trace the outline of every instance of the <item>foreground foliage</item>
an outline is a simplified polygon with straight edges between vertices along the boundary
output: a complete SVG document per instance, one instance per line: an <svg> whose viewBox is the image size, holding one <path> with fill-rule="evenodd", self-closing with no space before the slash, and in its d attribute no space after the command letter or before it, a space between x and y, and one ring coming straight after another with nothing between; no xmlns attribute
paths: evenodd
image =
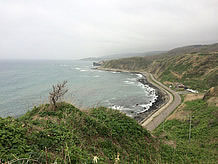
<svg viewBox="0 0 218 164"><path fill-rule="evenodd" d="M147 161L151 161L155 162L159 157L157 153L158 147L153 137L134 120L117 111L104 108L92 109L88 112L82 112L70 104L60 103L56 111L50 110L49 105L43 105L35 108L20 118L16 119L8 117L9 118L0 118L0 156L1 162L12 161L18 159L29 159L43 163L48 163L55 162L61 163L65 162L70 163L92 163L94 156L98 156L98 163L114 163L114 162L118 156L121 162L145 163Z"/></svg>
<svg viewBox="0 0 218 164"><path fill-rule="evenodd" d="M50 110L49 105L43 105L35 108L20 118L16 119L10 117L6 118L0 118L0 156L1 162L19 162L42 163L93 163L93 159L97 159L98 163L171 163L212 163L218 160L217 158L218 120L218 108L214 106L208 106L206 102L202 100L188 102L184 110L189 112L189 114L193 116L192 123L191 140L188 139L189 129L189 118L183 121L175 119L167 121L157 128L153 135L158 137L152 137L148 131L144 129L134 120L117 111L105 108L97 108L91 109L87 112L83 112L71 105L64 103L59 103L56 111Z"/></svg>

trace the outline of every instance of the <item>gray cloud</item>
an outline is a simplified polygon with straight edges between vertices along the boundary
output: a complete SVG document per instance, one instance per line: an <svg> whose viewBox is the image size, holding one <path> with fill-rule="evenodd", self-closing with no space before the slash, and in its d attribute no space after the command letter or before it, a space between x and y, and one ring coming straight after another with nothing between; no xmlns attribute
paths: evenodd
<svg viewBox="0 0 218 164"><path fill-rule="evenodd" d="M63 1L51 0L19 0L0 1L0 2L0 58L53 59L72 59L93 56L99 56L117 53L142 52L156 50L165 50L179 46L191 44L204 44L218 42L218 23L217 18L218 4L218 0L123 0L67 0Z"/></svg>

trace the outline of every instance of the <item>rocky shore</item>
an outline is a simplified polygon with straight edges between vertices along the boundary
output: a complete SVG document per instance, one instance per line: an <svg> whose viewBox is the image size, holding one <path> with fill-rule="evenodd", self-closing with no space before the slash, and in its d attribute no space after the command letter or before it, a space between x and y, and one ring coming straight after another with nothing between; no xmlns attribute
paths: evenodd
<svg viewBox="0 0 218 164"><path fill-rule="evenodd" d="M163 92L158 88L152 84L147 81L146 77L145 77L142 73L143 77L144 78L137 80L144 85L148 85L150 87L155 89L155 92L157 96L158 96L156 100L149 109L150 110L144 111L146 112L141 113L134 117L134 120L135 118L138 122L142 122L141 121L146 119L149 116L155 112L163 105L166 103L167 98Z"/></svg>

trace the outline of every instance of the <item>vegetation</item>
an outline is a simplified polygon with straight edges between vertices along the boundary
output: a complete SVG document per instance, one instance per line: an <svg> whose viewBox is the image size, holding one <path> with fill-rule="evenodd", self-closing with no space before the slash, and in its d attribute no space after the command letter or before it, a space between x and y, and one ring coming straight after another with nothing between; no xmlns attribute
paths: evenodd
<svg viewBox="0 0 218 164"><path fill-rule="evenodd" d="M157 60L152 63L149 69L149 71L156 75L159 79L163 82L167 81L175 83L181 83L191 88L196 89L201 91L212 87L218 85L218 80L217 82L218 74L218 54L216 53L212 53L210 54L187 54L178 56L174 56L169 58L163 58L157 61Z"/></svg>
<svg viewBox="0 0 218 164"><path fill-rule="evenodd" d="M218 107L214 106L208 106L207 102L202 100L196 100L190 101L185 103L185 107L182 110L183 116L179 116L184 118L182 119L178 117L168 120L163 123L156 129L154 134L164 143L168 144L169 146L174 147L174 152L171 157L173 159L178 160L178 163L216 163L218 155L217 147L218 135ZM190 122L190 116L191 118L191 131L190 140L189 142Z"/></svg>
<svg viewBox="0 0 218 164"><path fill-rule="evenodd" d="M109 61L104 63L104 67L132 70L148 70L157 76L161 81L180 82L188 86L199 89L205 89L214 86L205 95L203 100L185 101L180 110L179 108L180 115L174 116L170 118L163 123L154 131L152 135L145 129L140 126L134 119L128 117L118 111L102 107L98 108L94 108L84 112L67 103L58 103L58 100L68 91L65 88L66 82L53 86L53 90L50 95L51 104L46 104L34 108L23 116L17 119L10 117L0 119L0 163L95 163L180 163L216 163L218 160L218 150L217 146L218 138L218 111L217 102L217 86L217 53L208 53L208 47L204 47L199 53L193 52L199 49L199 46L185 48L189 54L181 54L181 48L173 50L168 52L167 56L144 57L136 58L138 57ZM211 46L215 52L217 45ZM56 110L51 110L51 105ZM214 103L207 103L212 101Z"/></svg>
<svg viewBox="0 0 218 164"><path fill-rule="evenodd" d="M136 71L143 70L147 69L151 62L156 58L158 58L158 55L154 56L140 57L138 57L126 58L114 60L111 60L104 62L103 67L108 68L122 69L127 70Z"/></svg>
<svg viewBox="0 0 218 164"><path fill-rule="evenodd" d="M23 116L16 119L10 117L6 118L0 118L0 156L1 162L7 162L28 161L34 163L93 163L93 159L97 159L98 163L115 163L115 161L122 163L180 163L213 162L217 161L217 145L218 133L217 128L218 108L214 106L208 106L206 102L202 100L194 100L196 101L187 102L186 106L183 110L188 112L187 118L183 120L174 119L166 121L154 131L155 138L151 136L149 132L141 127L135 120L126 116L118 111L101 107L102 108L93 108L86 112L81 111L70 104L62 103L57 103L57 111L49 110L49 104L39 106L34 108ZM194 116L192 120L191 141L188 140L189 130L189 115Z"/></svg>
<svg viewBox="0 0 218 164"><path fill-rule="evenodd" d="M53 85L52 88L53 89L52 92L49 93L49 97L50 103L52 109L56 110L57 106L57 104L58 100L59 100L65 95L68 90L69 89L66 89L67 80L66 82L65 80L62 84L60 83L56 85Z"/></svg>
<svg viewBox="0 0 218 164"><path fill-rule="evenodd" d="M114 163L119 153L119 160L125 163L131 162L136 163L150 161L154 162L161 158L158 152L158 146L154 138L134 120L117 111L104 108L92 109L88 112L81 112L80 110L69 104L63 103L58 103L57 110L52 112L49 108L49 104L37 107L20 118L16 119L10 117L6 118L0 118L0 156L1 162L14 161L21 159L36 161L40 163L49 163L53 162L64 163L92 163L94 156L98 157L98 163Z"/></svg>
<svg viewBox="0 0 218 164"><path fill-rule="evenodd" d="M193 54L171 55L168 54L145 57L138 57L121 59L108 61L104 62L103 67L108 68L122 69L126 70L135 71L147 71L152 73L162 82L170 82L175 84L181 83L190 88L199 90L200 91L206 90L214 86L217 86L218 84L218 53L204 53L206 54L198 53L191 53Z"/></svg>

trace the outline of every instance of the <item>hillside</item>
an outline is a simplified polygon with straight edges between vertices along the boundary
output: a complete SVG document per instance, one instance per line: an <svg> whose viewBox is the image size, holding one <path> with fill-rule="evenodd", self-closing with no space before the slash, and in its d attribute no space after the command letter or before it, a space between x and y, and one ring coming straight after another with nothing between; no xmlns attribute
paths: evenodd
<svg viewBox="0 0 218 164"><path fill-rule="evenodd" d="M142 57L149 56L158 55L166 52L164 51L153 51L149 52L135 53L130 53L118 54L110 55L99 57L94 57L84 58L80 60L89 61L96 61L107 60L111 60L124 58L137 57Z"/></svg>
<svg viewBox="0 0 218 164"><path fill-rule="evenodd" d="M203 90L208 89L214 86L218 85L218 53L211 53L203 54L199 53L195 53L193 54L187 54L178 56L174 56L153 61L153 63L149 66L148 71L154 74L158 79L166 84L170 82L171 82L175 87L176 83L181 83L188 87L193 88L199 90Z"/></svg>
<svg viewBox="0 0 218 164"><path fill-rule="evenodd" d="M218 44L213 44L211 45L203 45L189 46L178 48L171 50L164 54L160 55L144 57L138 57L121 59L115 60L105 61L102 67L108 68L123 69L133 71L148 71L154 74L157 79L166 84L171 84L175 86L179 83L181 83L191 88L199 90L203 90L208 89L214 86L218 85L217 78L218 80Z"/></svg>
<svg viewBox="0 0 218 164"><path fill-rule="evenodd" d="M104 61L103 67L106 68L108 68L121 69L134 71L143 70L147 69L148 67L154 60L159 58L161 56L157 55L156 56L142 57L136 57L128 58L118 59L114 60Z"/></svg>
<svg viewBox="0 0 218 164"><path fill-rule="evenodd" d="M48 105L42 105L34 108L23 116L17 119L11 118L0 118L0 162L20 163L24 163L28 161L32 163L93 163L93 159L98 159L98 163L192 163L213 162L217 161L217 151L216 147L217 139L217 107L213 106L208 106L204 100L195 100L187 103L183 113L179 118L175 117L165 122L151 135L147 130L142 128L135 120L126 116L118 111L101 107L97 109L95 108L85 112L81 111L70 104L60 103L56 111L52 111ZM192 124L192 130L191 145L188 141L189 125L188 117L191 112L194 117Z"/></svg>
<svg viewBox="0 0 218 164"><path fill-rule="evenodd" d="M173 49L167 52L167 55L175 55L173 56L178 55L188 54L195 53L203 53L218 52L218 43L214 43L216 44L206 45L193 45L181 47Z"/></svg>
<svg viewBox="0 0 218 164"><path fill-rule="evenodd" d="M99 158L99 163L114 163L117 157L124 163L139 163L137 162L144 163L147 161L154 163L158 161L165 161L166 157L166 154L161 155L159 152L161 147L159 142L154 138L134 120L115 110L103 108L91 109L87 112L83 112L69 104L61 103L56 111L52 111L49 107L49 105L43 105L35 108L20 118L16 119L8 117L9 118L0 118L0 156L1 162L12 161L16 161L19 159L28 159L36 163L54 163L55 161L58 163L91 163L95 155Z"/></svg>
<svg viewBox="0 0 218 164"><path fill-rule="evenodd" d="M214 103L211 104L210 100L202 100L203 95L195 94L187 94L184 98L184 102L169 116L167 120L160 125L154 132L154 135L158 137L158 139L164 143L169 145L175 148L172 157L173 159L177 155L181 156L184 163L217 163L218 159L217 143L218 141L218 104L214 105ZM215 99L217 104L217 97L213 97L214 95L210 98ZM218 90L216 88L216 95Z"/></svg>

